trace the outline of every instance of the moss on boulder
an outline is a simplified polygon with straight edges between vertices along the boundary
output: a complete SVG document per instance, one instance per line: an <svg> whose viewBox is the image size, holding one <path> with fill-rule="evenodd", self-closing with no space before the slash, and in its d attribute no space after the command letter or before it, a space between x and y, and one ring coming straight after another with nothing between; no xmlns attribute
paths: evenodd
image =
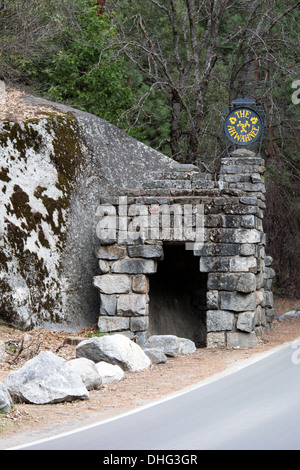
<svg viewBox="0 0 300 470"><path fill-rule="evenodd" d="M171 164L171 160L128 136L126 133L97 117L69 107L28 95L22 98L22 109L28 104L31 109L43 110L43 117L0 123L0 321L26 329L45 327L74 331L96 322L99 314L99 295L92 282L93 276L98 273L98 264L94 254L98 242L95 229L97 222L95 215L102 196L118 194L120 190L130 187L136 188L154 171Z"/></svg>

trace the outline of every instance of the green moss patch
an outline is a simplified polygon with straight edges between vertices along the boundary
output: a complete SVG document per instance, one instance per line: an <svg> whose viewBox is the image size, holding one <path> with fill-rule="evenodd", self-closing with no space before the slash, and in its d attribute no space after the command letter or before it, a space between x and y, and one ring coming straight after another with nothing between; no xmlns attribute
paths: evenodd
<svg viewBox="0 0 300 470"><path fill-rule="evenodd" d="M4 123L0 135L0 148L5 156L0 171L0 188L5 197L4 207L7 213L2 222L4 227L4 248L1 252L0 259L1 280L0 287L0 318L11 324L16 323L23 327L22 318L16 319L22 315L21 311L27 308L26 329L30 323L29 318L38 318L59 321L58 313L61 300L61 293L60 289L61 255L65 245L67 217L80 166L84 157L81 147L77 123L74 116L68 115L50 115L46 118L18 123ZM20 309L14 297L14 289L19 289L23 290L25 300L20 300ZM48 180L45 168L49 168L51 175ZM38 169L34 167L36 161L40 165ZM30 295L26 299L27 289Z"/></svg>

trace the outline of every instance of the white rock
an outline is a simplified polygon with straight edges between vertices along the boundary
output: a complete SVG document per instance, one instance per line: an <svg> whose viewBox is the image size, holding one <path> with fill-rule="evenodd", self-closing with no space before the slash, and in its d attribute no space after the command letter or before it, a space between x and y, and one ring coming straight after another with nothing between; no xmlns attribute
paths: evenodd
<svg viewBox="0 0 300 470"><path fill-rule="evenodd" d="M112 335L108 335L101 337L95 337L81 342L76 348L76 357L85 357L92 360L96 363L103 361L120 366L123 370L136 371L146 369L151 365L151 361L143 351L141 347L122 334L116 334Z"/></svg>
<svg viewBox="0 0 300 470"><path fill-rule="evenodd" d="M194 342L192 340L185 338L179 338L179 353L182 354L188 354L192 353L196 351L196 347Z"/></svg>
<svg viewBox="0 0 300 470"><path fill-rule="evenodd" d="M124 371L123 370L120 366L111 364L104 361L95 364L95 366L101 378L103 384L104 383L111 383L118 382L122 379L124 375Z"/></svg>
<svg viewBox="0 0 300 470"><path fill-rule="evenodd" d="M67 363L80 375L82 381L85 385L88 390L98 389L101 385L102 381L94 362L86 358L78 358L71 360Z"/></svg>
<svg viewBox="0 0 300 470"><path fill-rule="evenodd" d="M42 404L69 401L75 399L87 399L89 394L79 375L64 359L59 357L51 352L46 351L41 353L25 363L23 367L11 373L4 379L3 383L12 397L20 401L37 404Z"/></svg>

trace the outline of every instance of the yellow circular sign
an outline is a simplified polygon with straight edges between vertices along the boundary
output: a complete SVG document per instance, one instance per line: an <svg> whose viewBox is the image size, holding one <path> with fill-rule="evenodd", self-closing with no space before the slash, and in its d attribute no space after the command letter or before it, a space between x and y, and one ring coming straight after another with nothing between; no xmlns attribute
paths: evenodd
<svg viewBox="0 0 300 470"><path fill-rule="evenodd" d="M224 123L224 130L227 137L231 142L237 145L250 145L256 142L260 138L262 131L262 122L260 116L256 112L249 108L244 107L242 108L237 108L231 111L227 116Z"/></svg>

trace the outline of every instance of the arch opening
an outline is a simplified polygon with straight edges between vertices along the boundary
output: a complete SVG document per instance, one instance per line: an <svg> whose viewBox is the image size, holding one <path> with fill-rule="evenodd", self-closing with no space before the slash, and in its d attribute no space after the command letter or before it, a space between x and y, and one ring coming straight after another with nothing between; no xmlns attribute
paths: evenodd
<svg viewBox="0 0 300 470"><path fill-rule="evenodd" d="M206 299L207 287L207 273L201 273L199 267L199 257L195 256L191 250L185 250L185 244L171 244L165 243L163 247L164 251L164 259L158 262L157 272L149 276L150 287L149 294L149 334L171 334L190 339L195 342L196 347L205 347L207 334L206 329L206 319L207 303Z"/></svg>

